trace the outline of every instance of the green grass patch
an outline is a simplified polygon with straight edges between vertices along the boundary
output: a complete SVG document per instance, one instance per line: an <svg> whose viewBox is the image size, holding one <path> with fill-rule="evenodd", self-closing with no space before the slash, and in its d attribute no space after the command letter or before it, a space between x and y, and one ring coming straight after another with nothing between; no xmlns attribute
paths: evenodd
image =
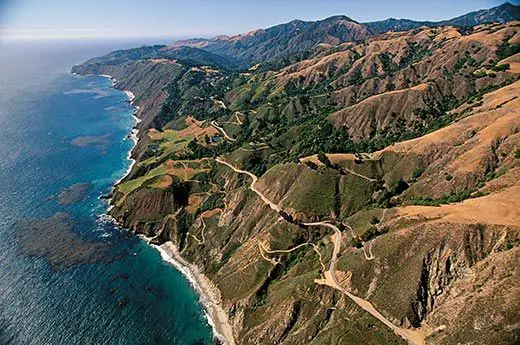
<svg viewBox="0 0 520 345"><path fill-rule="evenodd" d="M296 211L301 212L308 216L322 216L327 215L334 211L335 201L335 185L337 177L337 173L326 173L328 172L319 173L309 170L305 170L298 178L297 182L290 191L290 195L286 199L285 205L294 208Z"/></svg>
<svg viewBox="0 0 520 345"><path fill-rule="evenodd" d="M117 187L118 191L126 194L130 193L141 186L142 184L151 179L158 176L166 174L166 169L164 165L162 165L153 169L143 176L120 184Z"/></svg>
<svg viewBox="0 0 520 345"><path fill-rule="evenodd" d="M456 192L445 194L442 197L434 199L429 197L422 197L411 201L412 205L433 206L438 206L442 204L447 204L459 202L466 200L466 199L479 197L483 195L482 193L478 192L474 189L470 190L466 190L461 192Z"/></svg>

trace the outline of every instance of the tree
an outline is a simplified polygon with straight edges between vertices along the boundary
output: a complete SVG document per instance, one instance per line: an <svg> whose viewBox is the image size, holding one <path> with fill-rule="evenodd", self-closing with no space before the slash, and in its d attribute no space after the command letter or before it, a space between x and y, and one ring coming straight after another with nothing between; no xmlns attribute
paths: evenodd
<svg viewBox="0 0 520 345"><path fill-rule="evenodd" d="M334 168L334 166L327 156L327 155L322 152L319 152L317 155L317 159L326 166L330 168Z"/></svg>

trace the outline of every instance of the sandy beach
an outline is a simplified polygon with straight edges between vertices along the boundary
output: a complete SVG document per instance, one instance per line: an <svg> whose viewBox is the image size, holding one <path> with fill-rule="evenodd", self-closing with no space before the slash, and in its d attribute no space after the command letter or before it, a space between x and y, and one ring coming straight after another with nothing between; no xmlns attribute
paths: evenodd
<svg viewBox="0 0 520 345"><path fill-rule="evenodd" d="M204 306L208 314L208 321L212 327L217 338L228 345L235 345L231 324L229 322L228 316L222 307L221 302L220 293L214 285L204 274L200 272L199 268L189 263L181 257L175 245L171 242L167 242L159 246L153 245L160 253L163 259L176 267L179 271L185 275L197 291Z"/></svg>

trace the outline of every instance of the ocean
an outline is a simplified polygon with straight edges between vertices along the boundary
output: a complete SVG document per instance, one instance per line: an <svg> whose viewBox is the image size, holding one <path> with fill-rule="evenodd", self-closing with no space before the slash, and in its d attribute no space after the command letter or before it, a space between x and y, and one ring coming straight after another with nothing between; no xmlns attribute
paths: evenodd
<svg viewBox="0 0 520 345"><path fill-rule="evenodd" d="M141 239L120 228L104 215L109 205L100 197L109 192L114 182L123 177L130 164L128 153L134 143L128 136L134 124L133 108L124 92L112 88L109 78L74 76L68 73L72 65L117 48L131 46L134 42L17 42L0 42L0 344L26 345L171 344L213 344L212 330L196 292L184 276L161 258L160 253Z"/></svg>

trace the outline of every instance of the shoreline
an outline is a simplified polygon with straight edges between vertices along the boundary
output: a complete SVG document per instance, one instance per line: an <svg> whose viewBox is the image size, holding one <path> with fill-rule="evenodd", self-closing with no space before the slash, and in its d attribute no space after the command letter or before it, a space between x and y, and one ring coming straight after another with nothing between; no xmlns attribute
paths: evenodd
<svg viewBox="0 0 520 345"><path fill-rule="evenodd" d="M135 95L131 91L127 90L121 90L127 95L129 104L134 108L132 113L132 117L133 117L135 121L130 133L130 138L134 143L132 147L129 151L127 155L127 159L131 161L129 166L121 178L114 183L114 187L122 181L131 171L136 162L136 161L132 156L132 152L136 146L138 142L138 138L139 132L138 125L141 121L141 119L137 117L137 115L140 109L139 106L134 106ZM112 87L114 87L116 82L112 77L109 78L113 81Z"/></svg>
<svg viewBox="0 0 520 345"><path fill-rule="evenodd" d="M130 139L135 143L128 152L127 156L127 160L131 162L126 171L122 175L122 176L113 183L113 188L123 180L131 171L136 162L136 161L132 156L132 152L136 146L138 141L138 137L139 131L137 125L142 121L137 115L140 110L139 106L134 105L135 97L134 93L128 90L118 90L124 92L127 97L127 101L134 109L132 112L132 116L135 121L130 133ZM96 76L107 78L112 82L111 87L115 89L116 84L117 80L113 77L109 75L105 74L100 74ZM107 214L113 206L111 203L111 197L108 201L108 205Z"/></svg>
<svg viewBox="0 0 520 345"><path fill-rule="evenodd" d="M213 336L226 345L235 345L232 328L227 314L221 306L220 297L220 292L213 284L210 279L200 272L198 267L189 263L182 257L173 243L169 241L161 245L155 245L150 242L151 239L142 235L138 235L149 245L160 253L162 260L170 264L182 274L189 282L195 290L203 307L204 313L208 322L212 329ZM137 126L142 121L137 115L140 110L139 106L134 105L135 97L134 93L128 90L121 90L127 95L128 101L134 108L132 115L135 120L135 123L130 133L130 137L134 144L128 153L127 158L131 163L121 178L114 182L114 187L124 179L131 171L137 161L132 157L132 153L138 142L139 130ZM112 197L108 201L108 207L105 215L119 225L116 219L107 213L113 208L112 201ZM112 81L111 87L115 89L116 83L116 79L109 75L101 74L97 76L108 78Z"/></svg>
<svg viewBox="0 0 520 345"><path fill-rule="evenodd" d="M210 279L205 276L196 265L191 264L182 257L173 243L169 241L161 245L155 245L150 243L150 238L140 235L147 243L159 252L163 260L176 268L190 283L197 293L200 302L203 306L206 318L211 327L215 338L227 345L235 345L232 327L229 321L228 316L221 304L220 299L220 292L213 284Z"/></svg>

